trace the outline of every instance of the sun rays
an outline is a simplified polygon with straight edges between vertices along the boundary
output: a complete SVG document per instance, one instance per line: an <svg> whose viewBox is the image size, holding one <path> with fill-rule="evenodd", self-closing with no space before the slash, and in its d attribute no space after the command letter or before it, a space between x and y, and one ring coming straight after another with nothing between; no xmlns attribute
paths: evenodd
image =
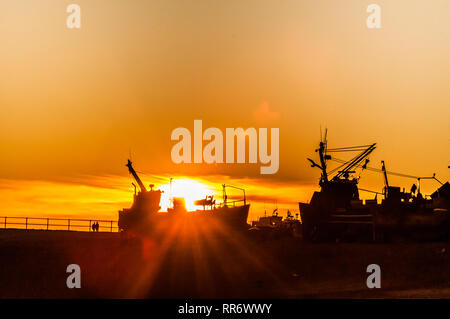
<svg viewBox="0 0 450 319"><path fill-rule="evenodd" d="M262 247L249 240L248 234L234 230L212 218L211 223L199 223L188 217L175 220L167 229L156 226L152 234L141 238L142 243L141 248L142 264L135 267L140 269L136 274L133 284L129 288L127 297L152 297L157 290L159 294L158 297L165 297L164 292L168 296L174 297L181 296L188 290L194 297L204 297L211 298L223 296L227 291L234 290L245 282L245 286L249 285L254 287L269 282L273 285L272 289L279 291L283 290L285 286L282 276L277 270L279 265L276 259L266 253ZM163 296L160 291L164 291Z"/></svg>

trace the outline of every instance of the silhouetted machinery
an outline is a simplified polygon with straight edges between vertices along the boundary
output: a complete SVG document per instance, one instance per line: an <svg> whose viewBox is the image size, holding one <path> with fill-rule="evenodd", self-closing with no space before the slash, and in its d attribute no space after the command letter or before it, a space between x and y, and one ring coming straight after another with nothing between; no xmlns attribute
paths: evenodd
<svg viewBox="0 0 450 319"><path fill-rule="evenodd" d="M129 231L141 234L149 234L156 230L163 234L169 227L178 226L188 223L193 226L196 223L204 223L205 226L220 225L227 227L229 230L244 229L248 229L247 220L250 205L246 203L245 190L229 185L223 185L223 201L219 206L213 196L208 196L204 199L195 201L194 205L203 206L202 210L187 211L184 198L180 198L176 197L172 199L172 207L168 208L167 212L159 212L161 208L160 203L162 191L153 189L154 185L150 185L150 189L148 191L134 169L129 159L127 165L129 172L130 172L139 186L139 190L136 194L136 185L132 207L119 211L119 215L118 226L121 231ZM226 189L231 187L243 191L244 195L242 200L229 201L226 193Z"/></svg>
<svg viewBox="0 0 450 319"><path fill-rule="evenodd" d="M261 217L257 220L252 222L252 226L249 230L253 233L258 235L263 238L278 238L286 236L289 237L301 237L301 225L298 214L294 217L290 211L288 210L285 218L278 215L278 209L275 209L271 216L266 216Z"/></svg>
<svg viewBox="0 0 450 319"><path fill-rule="evenodd" d="M385 178L384 198L380 206L379 204L374 214L374 236L376 240L385 240L397 236L405 236L419 239L436 238L448 239L450 232L450 186L448 182L444 184L439 181L434 175L431 177L416 177L418 181L418 186L412 185L410 192L403 191L398 187L390 186L387 179L387 173L384 161L382 161L382 168ZM420 181L424 179L433 179L442 185L436 191L427 198L423 196L421 192Z"/></svg>
<svg viewBox="0 0 450 319"><path fill-rule="evenodd" d="M450 234L450 206L449 183L444 184L426 200L420 192L420 179L434 179L439 182L435 177L418 178L419 187L414 185L409 193L402 192L399 187L389 186L387 175L392 172L387 172L383 160L381 170L368 167L368 156L376 149L376 144L328 149L325 131L325 139L321 141L317 150L319 154L320 164L316 163L310 158L311 166L321 168L320 191L314 192L310 203L299 203L303 234L304 239L309 241L330 240L385 240L397 235L403 235L415 237L424 237L429 235L442 238ZM359 196L358 179L352 176L357 168L366 169L384 173L385 187L383 193L376 192L375 199L362 201ZM339 152L359 152L353 158L347 161L334 158L328 153L336 153ZM327 163L330 159L342 164L333 170L327 171ZM382 202L378 205L377 194L384 195Z"/></svg>
<svg viewBox="0 0 450 319"><path fill-rule="evenodd" d="M362 200L359 199L358 182L357 178L351 178L355 168L364 161L363 167L367 166L368 161L367 156L375 150L377 144L329 149L327 147L327 139L325 134L325 139L319 143L319 148L315 151L319 153L320 164L315 163L312 159L308 159L311 163L311 167L318 167L321 171L321 177L319 183L321 190L314 193L310 203L299 203L300 215L301 214L303 238L311 241L340 238L344 236L348 237L359 236L362 234L369 233L372 226L372 218L371 205L362 205ZM345 161L338 167L329 172L327 170L327 161L333 159L329 153L334 152L360 152L349 161Z"/></svg>
<svg viewBox="0 0 450 319"><path fill-rule="evenodd" d="M139 191L136 194L136 186L132 206L128 209L124 209L119 212L118 228L122 230L134 229L141 230L147 228L150 222L151 216L157 213L161 209L160 204L162 190L153 190L154 184L149 185L151 190L147 190L141 180L132 166L132 163L129 159L126 165L136 181L139 187Z"/></svg>

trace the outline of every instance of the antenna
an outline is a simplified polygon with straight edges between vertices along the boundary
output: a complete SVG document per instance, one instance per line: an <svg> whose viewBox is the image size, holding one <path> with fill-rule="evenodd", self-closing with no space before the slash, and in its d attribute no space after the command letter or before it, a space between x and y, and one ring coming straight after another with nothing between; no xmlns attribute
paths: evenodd
<svg viewBox="0 0 450 319"><path fill-rule="evenodd" d="M170 191L169 204L170 202L173 208L173 197L172 186L173 178L170 178Z"/></svg>

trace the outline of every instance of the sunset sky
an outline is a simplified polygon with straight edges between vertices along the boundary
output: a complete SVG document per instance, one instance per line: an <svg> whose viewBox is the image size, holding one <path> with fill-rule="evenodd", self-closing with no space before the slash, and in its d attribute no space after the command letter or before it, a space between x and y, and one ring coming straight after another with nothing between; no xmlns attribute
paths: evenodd
<svg viewBox="0 0 450 319"><path fill-rule="evenodd" d="M224 182L247 188L253 218L277 206L296 210L298 201L308 201L318 182L319 171L310 167L306 157L318 158L314 151L320 139L320 128L327 127L330 147L377 143L378 147L370 157L372 166L378 168L384 159L389 170L420 176L436 175L443 182L450 178L450 81L450 2L446 0L346 1L318 0L304 1L226 0L150 0L146 1L98 0L55 1L51 0L1 0L0 6L0 216L18 215L103 217L116 220L117 210L131 205L133 189L125 163L130 155L145 184L167 185L170 177L181 180L191 178L212 192L220 191ZM195 119L202 119L204 128L268 127L280 129L280 166L277 174L260 176L260 164L174 164L171 159L171 131L180 126L192 130ZM81 5L81 29L68 29L66 8L71 2ZM368 29L366 8L372 2L381 6L381 29ZM361 176L360 187L381 191L383 180L380 174L366 172ZM414 180L391 178L392 183L409 189ZM439 185L427 180L423 185L424 193L430 193Z"/></svg>

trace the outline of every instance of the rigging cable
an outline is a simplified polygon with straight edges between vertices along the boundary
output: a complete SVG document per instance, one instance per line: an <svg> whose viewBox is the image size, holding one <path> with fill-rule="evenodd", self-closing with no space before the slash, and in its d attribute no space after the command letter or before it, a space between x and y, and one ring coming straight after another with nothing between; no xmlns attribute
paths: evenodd
<svg viewBox="0 0 450 319"><path fill-rule="evenodd" d="M416 179L420 178L419 176L415 176L401 173L390 171L386 171L386 173L391 175L408 178L412 178ZM381 173L384 172L380 169L375 168L366 166L366 169L372 171ZM349 162L344 160L336 158L332 158L331 160L340 163L345 163ZM364 165L358 164L357 167L361 167Z"/></svg>

